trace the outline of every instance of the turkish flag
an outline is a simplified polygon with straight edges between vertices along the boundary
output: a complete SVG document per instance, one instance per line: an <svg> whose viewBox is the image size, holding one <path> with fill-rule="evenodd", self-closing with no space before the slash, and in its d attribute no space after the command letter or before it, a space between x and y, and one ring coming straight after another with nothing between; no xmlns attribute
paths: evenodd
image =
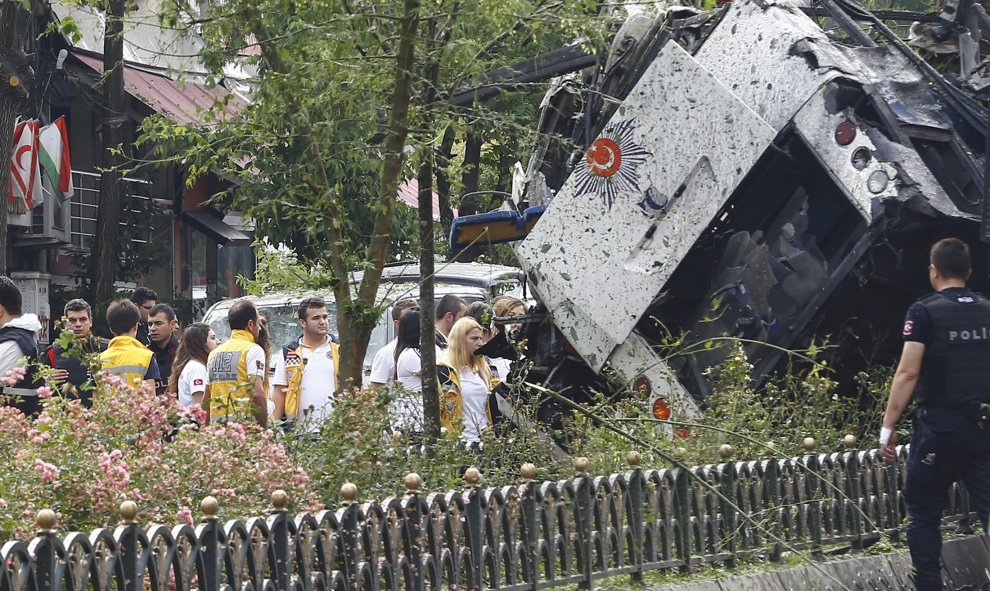
<svg viewBox="0 0 990 591"><path fill-rule="evenodd" d="M24 213L39 204L43 201L41 175L39 161L39 138L40 122L36 120L30 120L19 123L15 128L14 137L14 149L10 165L11 175L8 202L9 209L15 213Z"/></svg>

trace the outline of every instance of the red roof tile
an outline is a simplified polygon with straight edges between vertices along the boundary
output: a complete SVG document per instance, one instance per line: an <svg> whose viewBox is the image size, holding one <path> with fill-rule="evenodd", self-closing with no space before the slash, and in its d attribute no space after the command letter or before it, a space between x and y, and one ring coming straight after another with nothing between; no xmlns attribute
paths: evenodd
<svg viewBox="0 0 990 591"><path fill-rule="evenodd" d="M207 123L210 117L207 112L216 101L229 100L224 107L222 117L232 117L245 108L246 102L227 89L219 86L210 88L196 83L173 80L163 74L157 74L125 63L124 70L124 82L127 92L140 100L156 111L168 114L181 124ZM73 56L97 73L103 73L103 59L101 55L86 53L74 49Z"/></svg>
<svg viewBox="0 0 990 591"><path fill-rule="evenodd" d="M412 178L404 181L400 184L397 197L402 202L417 210L418 208L418 179ZM440 221L440 213L439 196L436 192L432 192L432 197L433 217L435 221ZM454 214L456 217L457 213L455 208Z"/></svg>

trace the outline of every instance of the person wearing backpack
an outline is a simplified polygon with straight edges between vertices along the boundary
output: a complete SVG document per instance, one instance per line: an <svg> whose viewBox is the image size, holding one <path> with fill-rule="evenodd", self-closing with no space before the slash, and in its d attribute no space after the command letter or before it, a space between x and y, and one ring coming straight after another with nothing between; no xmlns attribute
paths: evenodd
<svg viewBox="0 0 990 591"><path fill-rule="evenodd" d="M328 315L325 301L317 296L303 299L298 309L299 324L302 330L301 336L283 347L276 361L274 381L274 395L275 409L272 416L275 421L283 420L287 422L287 429L297 429L309 433L317 433L332 409L339 367L339 346L336 338L328 333Z"/></svg>

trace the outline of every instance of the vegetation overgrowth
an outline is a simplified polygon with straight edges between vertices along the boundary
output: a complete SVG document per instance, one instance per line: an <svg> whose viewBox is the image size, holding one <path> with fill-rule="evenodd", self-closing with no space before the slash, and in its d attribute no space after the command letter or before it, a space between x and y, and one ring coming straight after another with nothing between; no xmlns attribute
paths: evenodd
<svg viewBox="0 0 990 591"><path fill-rule="evenodd" d="M288 460L284 446L273 440L272 434L257 427L234 424L201 425L203 412L182 414L174 400L145 388L134 390L115 377L103 377L89 409L79 402L54 395L49 387L39 388L45 409L35 419L28 419L13 407L0 407L0 450L7 463L0 473L0 532L6 537L26 538L33 534L35 512L43 508L55 509L61 523L77 530L116 525L119 504L128 498L140 505L142 522L192 524L202 498L211 494L220 501L221 517L229 519L254 515L262 511L272 489L285 488L299 510L319 508L318 498L303 467Z"/></svg>
<svg viewBox="0 0 990 591"><path fill-rule="evenodd" d="M643 468L669 466L662 456L677 456L688 465L716 463L720 446L731 443L737 460L766 457L772 448L779 456L799 455L804 437L816 437L820 451L840 451L842 436L874 429L890 371L860 377L863 394L858 400L837 398L826 367L818 362L796 368L757 391L751 386L749 362L738 345L711 376L715 386L705 416L692 425L688 437L673 437L675 424L652 420L645 401L632 393L618 402L600 402L589 407L591 417L577 413L567 423L569 454L562 454L551 442L556 433L542 433L535 425L536 390L512 402L522 425L485 434L483 450L466 450L451 434L426 455L415 435L391 429L388 410L393 398L410 394L396 387L380 391L354 390L340 397L318 437L300 436L238 424L203 425L202 411L182 412L172 398L141 389L135 392L112 377L100 377L92 409L54 394L48 386L40 388L45 410L32 420L10 407L0 407L0 453L9 460L0 477L0 536L26 538L33 533L36 510L54 508L63 527L81 530L115 524L119 504L126 499L138 502L142 523L192 523L202 497L213 494L220 502L222 520L263 514L273 489L286 489L294 512L337 506L342 483L356 483L360 499L380 499L403 492L403 476L413 471L423 476L423 490L438 491L461 487L463 470L472 465L482 469L485 487L519 482L519 466L527 461L538 466L540 479L559 479L574 475L574 455L588 456L594 475L627 470L626 453L636 447L607 424L650 444L654 449L639 449Z"/></svg>

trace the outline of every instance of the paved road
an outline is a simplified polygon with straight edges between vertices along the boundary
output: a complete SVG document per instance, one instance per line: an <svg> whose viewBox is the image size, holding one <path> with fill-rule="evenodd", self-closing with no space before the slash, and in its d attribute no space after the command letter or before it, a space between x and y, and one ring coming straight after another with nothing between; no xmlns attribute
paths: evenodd
<svg viewBox="0 0 990 591"><path fill-rule="evenodd" d="M839 591L844 589L860 591L915 591L909 580L910 560L905 550L893 554L861 556L751 575L746 575L715 581L694 582L654 587L658 591ZM943 560L946 566L945 571L946 591L979 590L985 577L986 551L980 536L972 536L945 542L943 548Z"/></svg>

